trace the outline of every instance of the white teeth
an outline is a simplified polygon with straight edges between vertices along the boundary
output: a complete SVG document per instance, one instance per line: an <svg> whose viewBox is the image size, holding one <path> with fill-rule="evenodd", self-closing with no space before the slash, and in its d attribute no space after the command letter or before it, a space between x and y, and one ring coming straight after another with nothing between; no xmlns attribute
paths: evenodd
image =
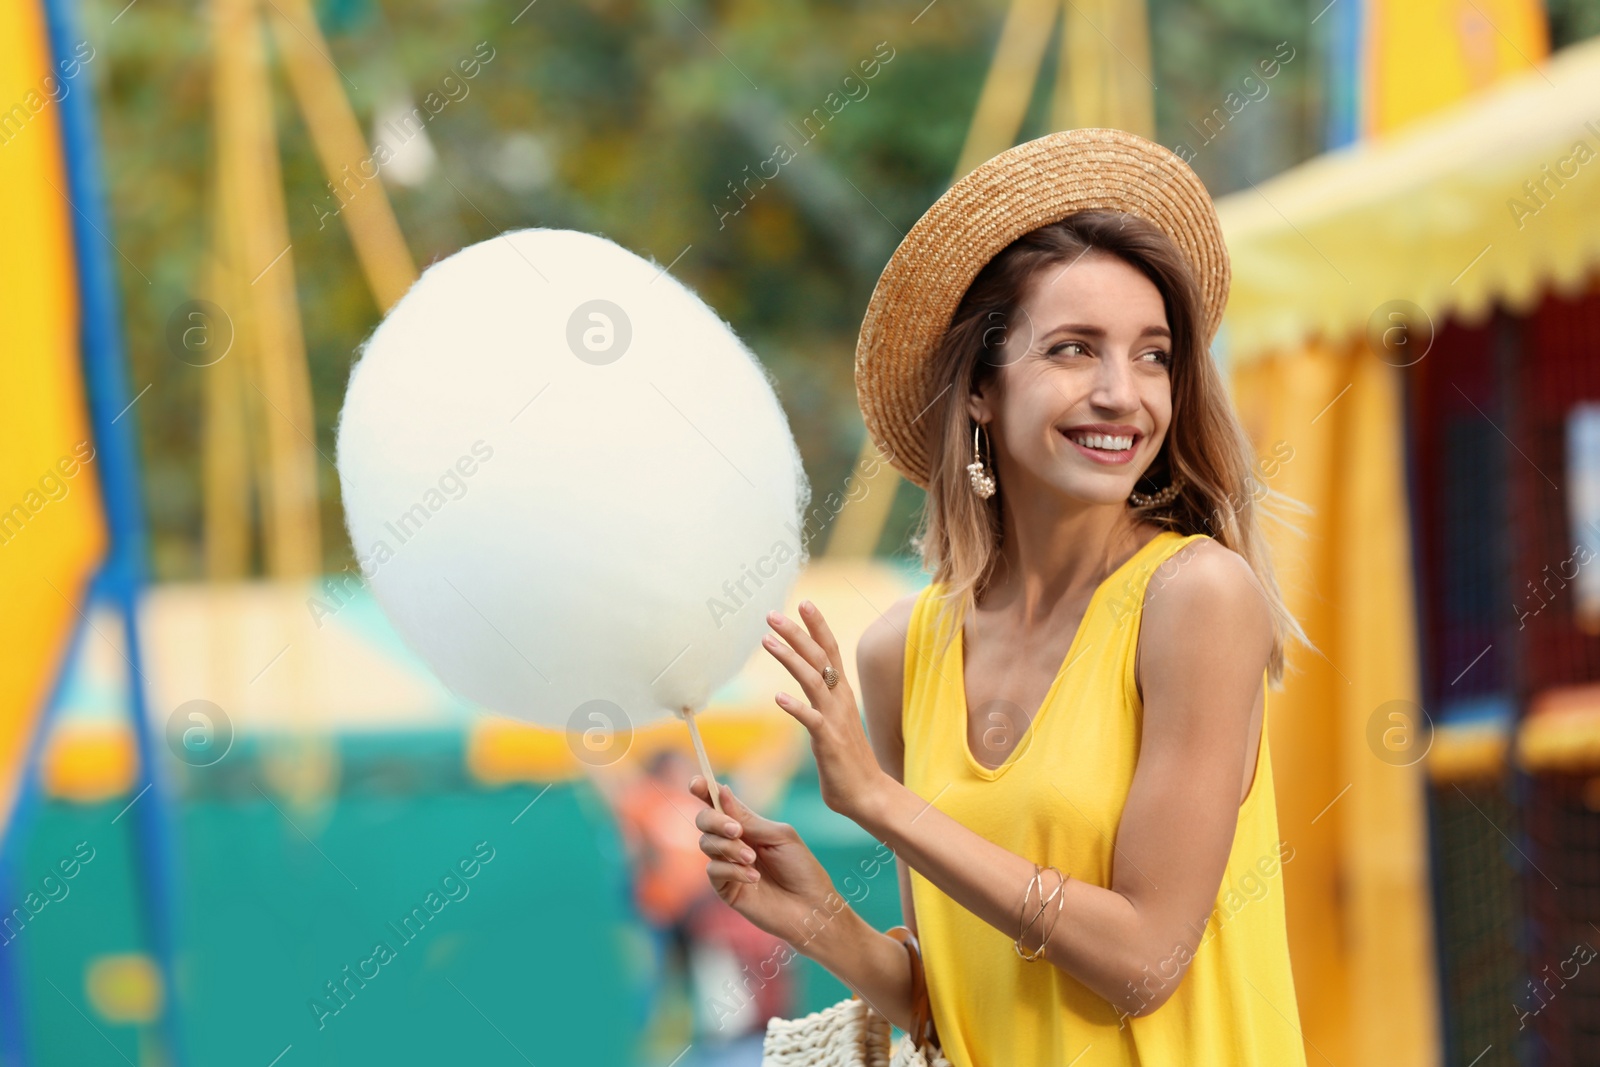
<svg viewBox="0 0 1600 1067"><path fill-rule="evenodd" d="M1101 450L1116 451L1123 451L1132 447L1133 436L1114 436L1101 434L1089 433L1072 435L1070 439L1083 446Z"/></svg>

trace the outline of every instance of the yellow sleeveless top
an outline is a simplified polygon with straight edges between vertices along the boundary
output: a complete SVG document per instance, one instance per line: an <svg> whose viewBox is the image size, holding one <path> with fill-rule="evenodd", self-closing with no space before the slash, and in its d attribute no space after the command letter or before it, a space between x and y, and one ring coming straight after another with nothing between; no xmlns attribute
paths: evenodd
<svg viewBox="0 0 1600 1067"><path fill-rule="evenodd" d="M1147 1016L1122 1018L1111 1004L1046 959L1025 963L1013 948L1014 930L1002 933L958 904L913 869L909 875L933 1014L944 1051L955 1067L1303 1067L1306 1063L1287 942L1281 862L1294 854L1281 850L1265 720L1249 792L1241 807L1224 878L1194 957L1172 997ZM1096 588L1062 668L1023 738L1001 766L991 769L975 759L967 743L962 640L959 632L935 663L941 624L930 585L916 599L906 645L903 720L906 786L963 825L1014 853L1103 888L1111 885L1114 840L1137 763L1143 706L1135 686L1134 659L1147 582L1154 569L1197 536L1163 530ZM1176 973L1181 958L1154 961L1140 987L1158 989ZM1069 908L1058 922L1074 922Z"/></svg>

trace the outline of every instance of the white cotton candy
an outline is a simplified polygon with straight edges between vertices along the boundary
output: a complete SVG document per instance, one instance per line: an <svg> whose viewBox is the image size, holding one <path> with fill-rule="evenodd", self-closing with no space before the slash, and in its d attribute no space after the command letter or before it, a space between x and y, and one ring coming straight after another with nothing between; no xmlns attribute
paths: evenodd
<svg viewBox="0 0 1600 1067"><path fill-rule="evenodd" d="M662 268L595 234L527 228L471 246L430 266L372 334L350 379L337 434L337 463L352 546L375 597L404 639L455 693L473 702L548 727L590 726L596 701L609 701L636 728L705 703L746 662L805 562L801 519L811 496L789 426L764 369L719 315Z"/></svg>

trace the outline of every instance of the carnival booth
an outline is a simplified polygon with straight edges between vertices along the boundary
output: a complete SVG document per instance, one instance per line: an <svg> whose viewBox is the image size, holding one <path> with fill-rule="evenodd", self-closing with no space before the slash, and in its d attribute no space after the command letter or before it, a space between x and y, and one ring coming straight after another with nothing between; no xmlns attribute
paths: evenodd
<svg viewBox="0 0 1600 1067"><path fill-rule="evenodd" d="M1586 965L1600 943L1600 631L1596 624L1600 544L1600 292L1595 282L1600 263L1600 42L1591 42L1395 133L1320 158L1219 203L1235 267L1226 349L1241 410L1259 447L1286 446L1293 455L1262 481L1313 508L1273 534L1292 603L1323 652L1277 706L1288 768L1279 795L1284 835L1308 845L1286 872L1297 979L1318 992L1301 1004L1307 1034L1333 1061L1420 1062L1438 1012L1445 1062L1579 1064L1600 1059L1600 974ZM1318 1014L1371 997L1386 1003L1382 1027L1359 1027L1342 1039Z"/></svg>

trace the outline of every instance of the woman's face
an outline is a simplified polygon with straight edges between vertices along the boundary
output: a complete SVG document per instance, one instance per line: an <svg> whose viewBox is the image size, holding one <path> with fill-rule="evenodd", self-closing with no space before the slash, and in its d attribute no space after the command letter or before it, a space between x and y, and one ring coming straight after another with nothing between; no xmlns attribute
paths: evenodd
<svg viewBox="0 0 1600 1067"><path fill-rule="evenodd" d="M1052 265L1036 271L995 359L1001 364L997 376L968 402L974 419L987 422L1001 486L1031 483L1095 505L1123 503L1158 453L1170 424L1172 339L1160 291L1142 272L1117 257L1092 251L1072 262Z"/></svg>

